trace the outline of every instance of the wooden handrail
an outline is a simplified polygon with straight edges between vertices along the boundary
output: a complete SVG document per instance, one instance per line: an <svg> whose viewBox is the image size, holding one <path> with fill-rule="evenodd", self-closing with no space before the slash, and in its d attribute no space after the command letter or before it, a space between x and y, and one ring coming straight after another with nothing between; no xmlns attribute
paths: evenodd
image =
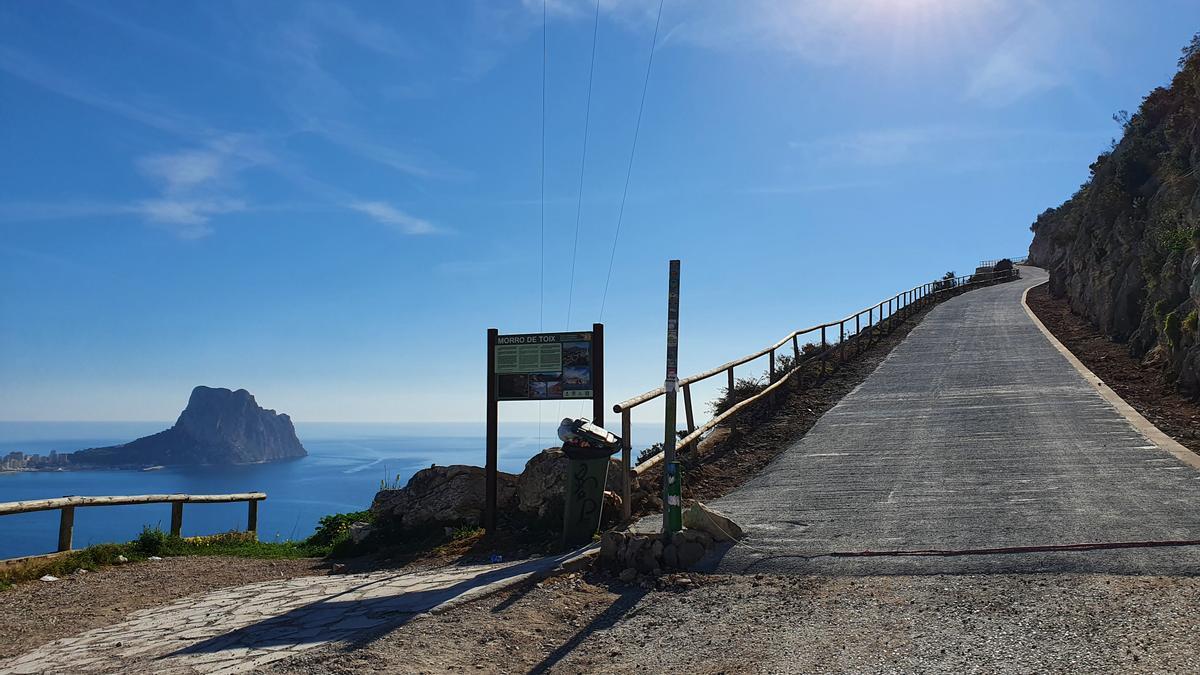
<svg viewBox="0 0 1200 675"><path fill-rule="evenodd" d="M59 535L57 552L61 553L72 549L73 530L75 509L79 507L89 507L165 503L171 503L171 534L176 537L181 535L184 503L222 503L247 502L247 532L257 536L258 503L267 498L267 494L259 492L218 495L163 494L124 496L68 496L57 498L0 503L0 516L60 509Z"/></svg>
<svg viewBox="0 0 1200 675"><path fill-rule="evenodd" d="M942 279L915 287L858 313L849 315L839 322L832 322L789 334L787 338L755 355L681 380L681 385L685 382L690 384L727 370L732 384L732 368L775 350L798 335L839 325L868 311L876 321L865 326L873 331L876 325L894 318L897 313L933 296L981 283L989 283L996 280L998 274L1010 279L1020 278L1020 271L1015 268L1004 272L992 272L987 279L970 281L980 275L973 275ZM706 432L762 399L772 395L796 374L802 372L802 366L820 359L824 370L824 359L834 346L823 342L824 348L819 352L797 362L792 368L770 383L761 391L737 403L698 427L694 427L689 418L689 433L678 441L676 449L681 450L697 442ZM629 431L632 408L661 394L662 387L614 406L614 410L622 414L622 424L626 437L623 441L623 459L630 455ZM625 473L623 484L623 512L626 519L630 517L629 495L630 477L640 475L660 463L664 457L663 453L657 453L632 468L624 459ZM882 306L893 301L897 304L887 317L882 316ZM849 338L858 342L863 332L860 328ZM908 293L912 294L904 305L900 304L901 297ZM843 344L847 338L843 333L839 344ZM874 316L875 308L880 308L879 317Z"/></svg>
<svg viewBox="0 0 1200 675"><path fill-rule="evenodd" d="M978 275L967 275L922 284L897 294L881 302L848 315L842 319L793 331L774 344L748 355L703 372L679 379L679 386L683 386L693 384L752 361L782 347L794 338L822 329L840 325L887 303L896 302L895 310L887 317L879 317L889 319L899 310L911 306L915 300L900 306L900 300L905 294L920 291L926 294L942 293L974 282L960 283L960 280L968 280ZM665 394L665 387L658 387L613 405L614 413L622 413ZM948 282L953 282L953 287L930 290ZM994 280L994 275L1003 273L992 272L993 277L987 281Z"/></svg>
<svg viewBox="0 0 1200 675"><path fill-rule="evenodd" d="M260 492L219 495L204 495L170 494L127 496L69 496L39 500L0 503L0 515L5 515L58 509L64 507L108 506L156 503L218 503L266 500L267 494Z"/></svg>

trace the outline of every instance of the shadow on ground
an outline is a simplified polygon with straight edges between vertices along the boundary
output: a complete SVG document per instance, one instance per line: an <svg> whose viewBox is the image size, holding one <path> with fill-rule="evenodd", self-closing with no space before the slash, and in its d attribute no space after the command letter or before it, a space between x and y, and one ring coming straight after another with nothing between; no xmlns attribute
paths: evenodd
<svg viewBox="0 0 1200 675"><path fill-rule="evenodd" d="M361 647L419 615L481 587L528 574L549 571L573 554L569 553L549 559L537 559L482 573L444 587L408 591L391 586L401 575L370 579L329 597L289 610L282 614L195 643L162 657L218 652L233 649L270 650L286 647L340 641L348 642L348 649Z"/></svg>

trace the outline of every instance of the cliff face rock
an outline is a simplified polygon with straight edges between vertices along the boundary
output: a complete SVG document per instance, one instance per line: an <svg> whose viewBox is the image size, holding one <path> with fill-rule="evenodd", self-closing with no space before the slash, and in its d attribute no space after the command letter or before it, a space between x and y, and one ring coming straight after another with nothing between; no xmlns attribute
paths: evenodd
<svg viewBox="0 0 1200 675"><path fill-rule="evenodd" d="M1035 235L1030 248L1030 262L1049 270L1051 294L1067 298L1072 310L1088 319L1114 341L1127 343L1132 355L1162 369L1164 376L1185 392L1200 397L1200 342L1197 338L1196 313L1200 305L1200 180L1195 170L1200 164L1200 33L1180 58L1180 69L1168 88L1157 88L1146 97L1134 116L1118 117L1125 129L1122 140L1092 163L1090 179L1066 202L1041 214L1031 228Z"/></svg>
<svg viewBox="0 0 1200 675"><path fill-rule="evenodd" d="M248 391L198 386L192 391L189 401L174 426L164 431L120 445L79 451L70 455L70 464L90 466L206 465L260 463L302 457L308 455L297 437L290 416L260 407Z"/></svg>

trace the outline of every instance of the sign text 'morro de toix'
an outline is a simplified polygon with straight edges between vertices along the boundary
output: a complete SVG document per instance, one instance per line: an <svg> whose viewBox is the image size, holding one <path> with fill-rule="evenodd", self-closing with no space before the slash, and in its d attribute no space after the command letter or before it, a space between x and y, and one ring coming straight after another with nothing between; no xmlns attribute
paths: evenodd
<svg viewBox="0 0 1200 675"><path fill-rule="evenodd" d="M495 347L496 399L501 400L540 400L574 398L583 399L592 398L593 332L565 332L496 336Z"/></svg>

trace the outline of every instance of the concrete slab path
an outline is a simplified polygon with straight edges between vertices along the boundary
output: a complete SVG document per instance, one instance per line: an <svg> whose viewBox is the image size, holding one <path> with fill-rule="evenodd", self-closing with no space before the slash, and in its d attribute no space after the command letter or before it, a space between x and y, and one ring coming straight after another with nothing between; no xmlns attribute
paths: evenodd
<svg viewBox="0 0 1200 675"><path fill-rule="evenodd" d="M440 610L551 571L578 557L579 552L506 564L453 566L412 573L382 572L293 578L229 588L135 613L124 622L57 640L6 662L0 662L0 674L115 672L189 673L248 673L266 664L334 641L367 642L423 613Z"/></svg>
<svg viewBox="0 0 1200 675"><path fill-rule="evenodd" d="M1021 304L1024 291L1047 278L1041 269L1022 268L1022 280L968 292L935 308L860 387L847 396L759 476L713 505L745 526L750 534L746 542L707 562L714 570L734 572L925 573L1053 571L1190 574L1200 571L1200 547L1141 548L1104 551L925 557L832 558L830 552L985 548L1159 540L1200 540L1200 472L1153 444L1103 399L1033 323Z"/></svg>

